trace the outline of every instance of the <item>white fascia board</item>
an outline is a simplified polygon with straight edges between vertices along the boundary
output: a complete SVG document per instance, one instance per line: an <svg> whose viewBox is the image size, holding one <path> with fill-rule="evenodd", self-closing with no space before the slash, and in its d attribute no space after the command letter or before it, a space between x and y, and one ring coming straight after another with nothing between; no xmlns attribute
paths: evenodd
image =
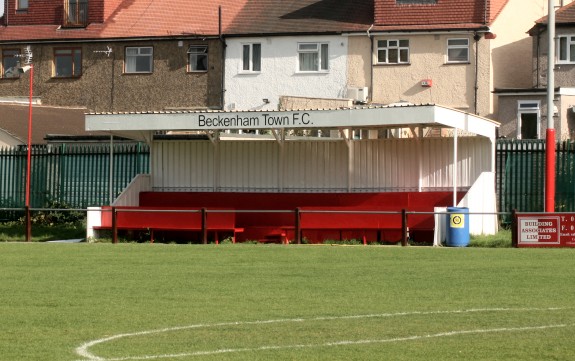
<svg viewBox="0 0 575 361"><path fill-rule="evenodd" d="M453 31L443 30L434 31L432 30L417 30L409 31L399 30L395 31L391 30L383 31L380 30L376 31L369 31L369 36L384 36L395 35L399 36L422 35L466 35L478 33L486 33L491 31L489 30L484 30L462 29L458 29ZM358 32L342 33L342 36L346 36L350 37L355 36L366 36L366 31Z"/></svg>
<svg viewBox="0 0 575 361"><path fill-rule="evenodd" d="M433 123L433 106L413 106L409 107L387 107L320 110L276 111L217 112L146 113L94 114L86 114L86 131L178 131L189 130L208 131L234 129L282 129L305 128L343 128L369 126L405 126L424 123Z"/></svg>
<svg viewBox="0 0 575 361"><path fill-rule="evenodd" d="M156 131L214 131L232 129L284 129L339 128L376 127L398 128L414 126L444 126L467 130L473 133L493 138L497 124L493 121L449 108L433 105L422 105L420 106L397 106L389 107L318 110L225 112L221 111L203 112L132 113L108 114L86 114L86 131L131 132L140 132L144 134Z"/></svg>
<svg viewBox="0 0 575 361"><path fill-rule="evenodd" d="M496 129L500 124L489 119L461 111L443 107L437 106L435 108L435 120L442 125L467 131L479 135L494 139L496 134Z"/></svg>
<svg viewBox="0 0 575 361"><path fill-rule="evenodd" d="M559 90L559 95L566 95L571 96L575 95L575 88L569 87L561 87Z"/></svg>

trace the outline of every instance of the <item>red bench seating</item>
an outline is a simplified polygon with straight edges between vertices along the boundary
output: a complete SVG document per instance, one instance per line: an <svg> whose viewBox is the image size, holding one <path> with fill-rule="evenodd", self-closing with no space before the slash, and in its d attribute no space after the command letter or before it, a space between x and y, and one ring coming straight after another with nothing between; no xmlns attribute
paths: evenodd
<svg viewBox="0 0 575 361"><path fill-rule="evenodd" d="M295 209L300 208L300 220L301 236L312 242L321 242L327 239L360 239L365 237L370 241L381 241L396 242L400 240L402 231L401 214L376 214L352 213L359 211L400 212L404 209L410 211L432 212L434 207L452 205L453 192L401 192L379 193L264 193L242 192L141 192L140 197L140 209L174 209L191 210L207 209L207 230L244 231L237 235L239 241L254 240L273 240L280 241L285 237L291 240L295 239ZM152 225L157 229L190 230L201 230L201 213L154 213L119 212L118 217L118 227L124 227ZM432 241L434 224L433 216L413 214L408 216L408 225L411 237L423 242ZM218 210L233 209L238 212L223 213L210 212ZM344 211L350 213L320 213L323 211ZM102 224L111 224L111 218Z"/></svg>

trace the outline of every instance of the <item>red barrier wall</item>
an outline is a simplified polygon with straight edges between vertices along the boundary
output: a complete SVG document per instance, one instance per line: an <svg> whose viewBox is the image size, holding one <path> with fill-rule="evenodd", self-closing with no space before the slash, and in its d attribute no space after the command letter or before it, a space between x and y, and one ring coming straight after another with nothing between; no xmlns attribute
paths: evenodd
<svg viewBox="0 0 575 361"><path fill-rule="evenodd" d="M399 212L403 209L410 211L432 212L435 207L452 205L453 192L421 192L361 193L264 193L242 192L141 192L140 197L140 207L186 208L197 209L203 208L212 209L234 209L238 211L235 215L235 228L243 228L244 232L237 234L238 240L278 240L284 236L294 240L295 208L301 208L302 236L313 242L321 242L326 239L361 239L365 237L369 242L376 241L398 242L401 237L401 215L389 214L370 215L362 214L353 214L305 213L306 210L370 211L390 211ZM417 242L432 242L434 224L433 215L409 215L408 224L412 237L417 235ZM265 210L275 212L242 212L240 211ZM464 193L460 193L459 200L463 197Z"/></svg>

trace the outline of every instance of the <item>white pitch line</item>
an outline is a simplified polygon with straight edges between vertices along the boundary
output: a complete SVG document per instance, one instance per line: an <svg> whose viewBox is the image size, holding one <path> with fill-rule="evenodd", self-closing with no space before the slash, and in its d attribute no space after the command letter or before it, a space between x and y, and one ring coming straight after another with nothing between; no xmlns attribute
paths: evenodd
<svg viewBox="0 0 575 361"><path fill-rule="evenodd" d="M200 324L174 327L130 333L119 334L87 342L75 349L76 354L84 358L80 361L114 361L137 360L150 360L164 358L173 358L206 355L211 355L223 353L258 351L295 348L304 348L359 344L392 342L413 340L436 337L449 336L470 333L503 332L564 327L568 327L569 325L534 326L523 328L508 328L485 330L455 331L423 336L414 336L394 339L332 342L323 344L279 346L265 346L258 348L226 349L211 351L201 351L190 353L167 355L156 355L106 359L95 355L88 351L93 346L118 339L185 330L203 328L248 325L257 325L294 322L311 322L335 320L377 318L420 315L452 314L482 312L517 312L540 311L552 311L563 310L567 308L486 308L484 309L476 309L445 311L422 311L376 314L339 316L329 316L306 319L303 318L229 322L209 324Z"/></svg>

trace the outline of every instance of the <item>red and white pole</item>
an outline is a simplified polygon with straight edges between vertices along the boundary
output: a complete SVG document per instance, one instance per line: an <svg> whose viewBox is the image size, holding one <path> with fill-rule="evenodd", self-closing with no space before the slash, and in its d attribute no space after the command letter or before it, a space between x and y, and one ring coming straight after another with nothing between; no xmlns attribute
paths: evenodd
<svg viewBox="0 0 575 361"><path fill-rule="evenodd" d="M547 119L546 142L545 185L545 212L554 212L555 208L555 161L556 157L555 150L554 108L555 85L554 80L555 52L555 13L554 0L548 0L548 62L547 77L548 81L547 86Z"/></svg>

